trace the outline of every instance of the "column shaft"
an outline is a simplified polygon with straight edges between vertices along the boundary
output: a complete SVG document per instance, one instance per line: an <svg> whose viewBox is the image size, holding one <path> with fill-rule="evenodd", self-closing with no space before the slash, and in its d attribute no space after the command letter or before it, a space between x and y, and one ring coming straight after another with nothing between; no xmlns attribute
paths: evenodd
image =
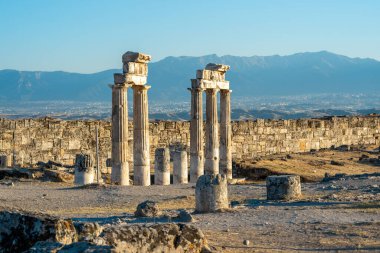
<svg viewBox="0 0 380 253"><path fill-rule="evenodd" d="M219 173L219 143L218 126L217 103L217 89L207 89L206 92L206 139L205 144L206 148L205 159L205 164L204 166L205 174L211 175L215 175Z"/></svg>
<svg viewBox="0 0 380 253"><path fill-rule="evenodd" d="M127 94L127 87L119 85L113 85L112 88L112 159L112 163L111 182L122 185L129 185L129 177L128 154L128 107L126 92Z"/></svg>
<svg viewBox="0 0 380 253"><path fill-rule="evenodd" d="M147 186L151 184L150 179L150 154L149 131L148 106L148 98L147 91L151 86L134 85L133 87L134 93L133 100L133 120L134 132L133 130L134 138L133 152L134 164L134 184L137 185Z"/></svg>
<svg viewBox="0 0 380 253"><path fill-rule="evenodd" d="M198 88L191 88L191 110L190 133L190 182L196 183L198 177L204 174L204 157L203 144L204 146L203 139L203 123L202 94L203 90Z"/></svg>
<svg viewBox="0 0 380 253"><path fill-rule="evenodd" d="M231 90L221 90L220 93L220 174L223 174L227 176L227 179L232 179L232 142L231 115L230 96Z"/></svg>

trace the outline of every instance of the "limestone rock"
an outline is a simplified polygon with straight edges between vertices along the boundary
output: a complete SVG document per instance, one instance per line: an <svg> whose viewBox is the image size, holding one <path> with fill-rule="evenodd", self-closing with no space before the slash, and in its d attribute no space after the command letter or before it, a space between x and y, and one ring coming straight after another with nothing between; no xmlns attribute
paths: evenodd
<svg viewBox="0 0 380 253"><path fill-rule="evenodd" d="M296 175L282 175L278 176L268 176L266 180L267 194L267 199L270 200L290 200L299 198L301 195L301 186L300 177Z"/></svg>
<svg viewBox="0 0 380 253"><path fill-rule="evenodd" d="M207 70L217 71L222 72L227 72L230 68L230 66L221 64L209 63L208 63L205 68Z"/></svg>
<svg viewBox="0 0 380 253"><path fill-rule="evenodd" d="M218 175L204 175L200 176L196 184L195 197L196 195L196 212L214 212L225 209L229 208L228 194L227 179L226 175L216 174Z"/></svg>
<svg viewBox="0 0 380 253"><path fill-rule="evenodd" d="M133 225L131 226L124 225L117 227L113 226L105 229L102 235L106 245L114 245L116 249L122 252L201 252L204 247L208 245L204 235L201 230L193 226L181 224L167 223L169 224L157 224L150 226Z"/></svg>
<svg viewBox="0 0 380 253"><path fill-rule="evenodd" d="M146 54L135 52L134 52L129 51L124 54L123 53L122 60L123 64L125 64L129 62L145 63L149 63L147 62L151 61L151 56Z"/></svg>
<svg viewBox="0 0 380 253"><path fill-rule="evenodd" d="M91 241L93 240L100 235L103 229L99 224L95 222L93 223L87 222L89 223L76 223L75 226L76 229L78 234L78 240L83 241L83 240L87 241Z"/></svg>
<svg viewBox="0 0 380 253"><path fill-rule="evenodd" d="M63 171L53 170L48 169L44 169L44 175L51 180L57 182L61 182L70 183L74 182L74 175Z"/></svg>
<svg viewBox="0 0 380 253"><path fill-rule="evenodd" d="M156 202L147 200L139 204L135 212L135 216L138 217L156 217L160 215L161 215L161 211L160 211L157 203Z"/></svg>
<svg viewBox="0 0 380 253"><path fill-rule="evenodd" d="M184 210L180 210L178 216L174 217L174 219L173 220L177 222L194 222L195 220L194 218L188 211Z"/></svg>
<svg viewBox="0 0 380 253"><path fill-rule="evenodd" d="M15 212L2 211L0 214L0 248L4 250L4 252L18 252L26 250L39 241L44 241L48 240L53 242L57 242L63 244L69 244L77 241L77 233L71 220L64 220L49 216L36 214L36 215L27 214Z"/></svg>

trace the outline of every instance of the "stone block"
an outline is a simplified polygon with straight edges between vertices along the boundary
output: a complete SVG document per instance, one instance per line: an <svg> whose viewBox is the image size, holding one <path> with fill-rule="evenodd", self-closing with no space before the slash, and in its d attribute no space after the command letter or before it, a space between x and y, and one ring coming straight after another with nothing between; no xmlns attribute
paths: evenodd
<svg viewBox="0 0 380 253"><path fill-rule="evenodd" d="M148 74L148 68L147 64L144 63L128 62L124 64L123 65L123 73L127 73L130 74L147 76Z"/></svg>
<svg viewBox="0 0 380 253"><path fill-rule="evenodd" d="M151 56L149 55L137 52L133 52L129 51L124 54L123 53L122 60L123 64L125 64L129 62L145 63L149 63L147 62L151 61Z"/></svg>
<svg viewBox="0 0 380 253"><path fill-rule="evenodd" d="M206 65L205 69L208 70L223 72L227 72L230 68L230 66L221 64L210 63Z"/></svg>
<svg viewBox="0 0 380 253"><path fill-rule="evenodd" d="M199 177L197 182L195 191L196 203L196 212L204 213L205 212L214 212L225 209L229 208L228 194L227 179L226 175L216 174L218 175L203 175Z"/></svg>
<svg viewBox="0 0 380 253"><path fill-rule="evenodd" d="M173 159L173 184L184 184L188 183L188 165L187 152L183 150L184 151L178 151L174 152Z"/></svg>
<svg viewBox="0 0 380 253"><path fill-rule="evenodd" d="M225 73L223 72L208 70L197 70L196 74L196 78L199 79L213 80L218 81L224 81L225 79Z"/></svg>
<svg viewBox="0 0 380 253"><path fill-rule="evenodd" d="M228 90L229 88L229 81L219 81L200 79L193 79L191 80L192 84L192 88L195 89L199 88L202 89L215 89Z"/></svg>
<svg viewBox="0 0 380 253"><path fill-rule="evenodd" d="M266 180L267 194L267 200L292 200L297 199L301 197L301 185L300 176L296 175L282 175L278 176L268 176Z"/></svg>

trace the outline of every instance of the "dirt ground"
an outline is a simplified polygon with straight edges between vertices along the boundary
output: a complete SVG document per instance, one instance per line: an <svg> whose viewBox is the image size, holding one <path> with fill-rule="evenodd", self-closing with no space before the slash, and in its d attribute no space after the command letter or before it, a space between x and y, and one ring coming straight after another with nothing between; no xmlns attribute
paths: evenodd
<svg viewBox="0 0 380 253"><path fill-rule="evenodd" d="M344 159L340 153L334 152L334 160L344 161L346 164L330 171L332 165L326 161L326 168L312 167L320 176L326 172L333 173L363 174L359 176L345 176L320 182L302 183L303 196L300 200L289 202L267 201L265 181L258 181L240 185L229 185L230 210L217 213L193 215L196 220L193 224L202 229L208 239L210 245L220 252L299 252L330 251L335 252L380 251L380 167L364 164L362 168L355 171L351 166L351 162L360 167L358 160L360 153L346 152ZM41 212L82 221L96 221L100 223L150 223L171 221L166 218L155 218L137 219L132 215L138 203L147 200L157 201L161 209L168 214L176 213L180 209L194 210L194 184L180 185L139 187L141 186L125 186L75 187L71 184L44 182L28 179L13 180L14 185L0 184L0 209ZM308 155L316 160L332 161L332 156L308 154L299 159L297 154L287 161L277 160L259 161L269 167L269 161L275 169L274 162L281 162L288 164L308 164L314 159L309 159ZM249 245L244 245L243 240L249 240ZM350 160L346 157L355 157L356 160ZM287 173L293 172L286 166ZM299 166L302 170L306 167Z"/></svg>

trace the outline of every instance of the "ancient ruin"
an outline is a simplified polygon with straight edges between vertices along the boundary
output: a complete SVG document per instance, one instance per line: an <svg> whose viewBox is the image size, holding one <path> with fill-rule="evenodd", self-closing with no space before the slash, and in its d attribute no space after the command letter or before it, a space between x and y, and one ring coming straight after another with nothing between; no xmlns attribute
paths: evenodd
<svg viewBox="0 0 380 253"><path fill-rule="evenodd" d="M232 135L231 124L230 97L229 82L225 80L225 73L229 70L229 66L220 64L209 63L204 70L198 70L196 74L196 79L191 79L191 112L190 135L190 181L195 182L200 175L207 174L216 174L221 173L226 175L232 179L232 168L231 133ZM203 125L202 94L203 90L206 92L206 118L205 141L205 154L203 148ZM219 138L219 127L217 111L217 92L221 91L220 108L220 141Z"/></svg>
<svg viewBox="0 0 380 253"><path fill-rule="evenodd" d="M155 159L154 176L155 184L158 185L170 185L170 152L169 148L157 148L155 152Z"/></svg>
<svg viewBox="0 0 380 253"><path fill-rule="evenodd" d="M210 212L214 212L229 208L228 193L227 180L227 176L219 174L215 175L209 175L207 174L200 177L199 178L196 184L195 196L196 200L196 204L195 208L196 212L205 213Z"/></svg>
<svg viewBox="0 0 380 253"><path fill-rule="evenodd" d="M173 184L184 184L188 183L188 169L187 152L184 150L178 150L180 151L175 151L173 155Z"/></svg>
<svg viewBox="0 0 380 253"><path fill-rule="evenodd" d="M267 200L292 200L297 199L301 197L301 183L300 176L294 175L282 175L278 176L268 176L266 180L267 194Z"/></svg>
<svg viewBox="0 0 380 253"><path fill-rule="evenodd" d="M128 87L132 87L133 91L133 136L134 140L133 145L133 157L134 185L150 185L150 156L149 133L148 106L147 90L151 87L146 84L147 80L148 68L147 64L152 58L148 55L129 51L122 56L123 70L123 74L114 74L114 84L112 86L112 181L117 184L124 185L129 185L129 168L127 159L128 157L128 104L126 95Z"/></svg>
<svg viewBox="0 0 380 253"><path fill-rule="evenodd" d="M95 171L93 167L93 162L90 155L86 154L78 154L76 155L75 164L75 174L74 183L77 185L83 185L90 184L94 183Z"/></svg>

